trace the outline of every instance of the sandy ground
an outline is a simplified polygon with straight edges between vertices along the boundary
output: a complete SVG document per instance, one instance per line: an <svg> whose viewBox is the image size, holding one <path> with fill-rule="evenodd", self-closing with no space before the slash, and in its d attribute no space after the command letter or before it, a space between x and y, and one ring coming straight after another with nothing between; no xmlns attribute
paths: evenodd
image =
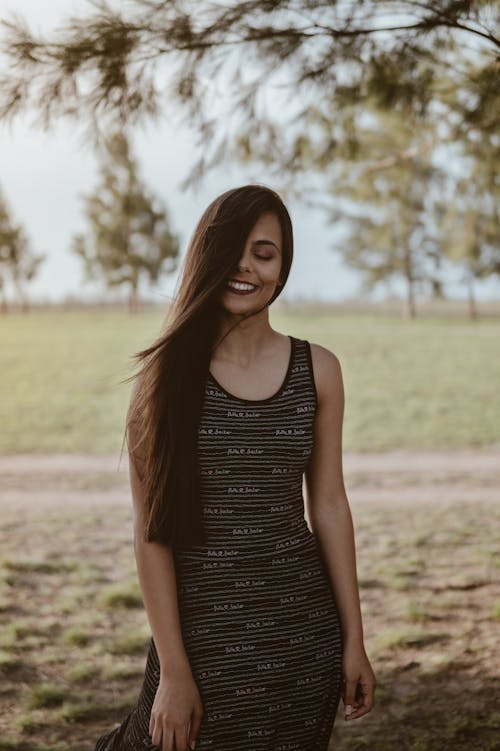
<svg viewBox="0 0 500 751"><path fill-rule="evenodd" d="M451 504L468 500L490 502L500 501L500 447L488 449L470 449L424 452L402 450L382 453L344 453L343 461L345 485L351 504L373 501L378 504L409 504L432 501ZM8 515L17 511L34 512L71 507L83 509L111 506L125 506L131 503L129 483L127 455L125 451L121 458L119 453L100 455L64 454L39 455L25 454L0 456L0 512Z"/></svg>
<svg viewBox="0 0 500 751"><path fill-rule="evenodd" d="M498 711L495 702L498 684L498 557L494 532L500 497L500 446L495 448L429 452L401 451L368 454L344 453L344 479L355 522L366 643L378 682L375 710L353 727L343 722L341 707L332 739L334 749L450 751L491 751L498 748ZM11 672L2 675L0 737L11 731L18 751L57 747L74 751L92 751L96 738L121 721L139 692L145 663L145 641L134 647L135 632L147 623L142 607L103 606L100 597L119 583L125 593L136 578L130 530L123 521L132 518L127 453L105 455L0 455L0 517L6 585L0 609L6 620L1 673L12 660ZM32 710L25 702L40 681L63 686L69 700L60 706ZM44 572L38 564L62 560L77 567ZM109 654L108 641L114 633L123 638L123 652ZM83 680L71 678L71 669L80 665L96 671ZM68 632L89 638L88 644L68 640Z"/></svg>

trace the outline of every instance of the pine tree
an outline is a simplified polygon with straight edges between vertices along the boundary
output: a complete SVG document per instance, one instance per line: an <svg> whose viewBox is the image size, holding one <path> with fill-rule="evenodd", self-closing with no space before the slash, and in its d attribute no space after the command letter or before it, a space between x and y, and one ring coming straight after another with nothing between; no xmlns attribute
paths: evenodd
<svg viewBox="0 0 500 751"><path fill-rule="evenodd" d="M443 253L439 241L435 211L445 173L433 163L434 125L420 120L404 109L384 110L376 106L376 102L368 103L363 112L345 102L342 112L342 126L349 134L349 140L342 142L342 149L336 142L337 121L332 103L310 113L308 131L297 143L296 155L301 162L303 175L321 175L320 182L301 178L296 189L290 179L289 193L308 197L301 199L308 205L323 208L330 224L343 233L342 240L331 247L340 255L346 264L361 272L362 293L383 285L388 286L393 277L403 279L406 285L406 313L408 317L416 316L416 293L427 288L433 296L445 294L439 274ZM387 153L399 155L387 157Z"/></svg>
<svg viewBox="0 0 500 751"><path fill-rule="evenodd" d="M432 154L419 152L418 144L425 137L415 123L395 112L391 113L374 110L363 117L364 124L358 123L356 134L360 144L355 163L343 160L329 183L328 193L331 197L330 222L339 222L348 230L339 250L345 262L362 272L362 289L370 290L394 277L402 278L406 285L406 315L411 318L416 317L416 297L418 291L436 288L436 256L439 252L432 215L433 209L432 195L437 183L443 180L443 172L432 163ZM402 153L415 151L414 157L382 167L377 161L377 155L382 156L391 147Z"/></svg>
<svg viewBox="0 0 500 751"><path fill-rule="evenodd" d="M235 157L254 166L285 163L289 174L285 193L307 205L324 209L330 222L346 229L347 237L333 248L347 264L361 272L363 292L382 284L387 285L394 276L406 281L406 313L410 318L416 314L415 291L427 289L433 297L444 297L445 289L441 275L445 260L472 255L465 280L472 295L472 279L491 275L500 264L500 226L498 219L500 173L498 132L495 126L498 116L487 108L488 96L476 100L477 118L458 125L443 119L443 108L433 107L431 112L416 112L407 102L395 100L391 109L381 105L377 92L367 93L362 111L347 91L345 97L337 96L310 108L305 129L298 128L287 145L275 129L262 140L258 136L251 142L243 134L237 143ZM446 74L440 87L449 91L448 111L458 112L468 98L468 92L457 92ZM457 209L446 225L446 217L456 201L469 213L469 232L464 224L461 242L449 228L450 221L458 231ZM457 167L472 159L475 165L463 183L452 176ZM437 153L449 153L449 162L438 168ZM469 67L471 79L484 77L482 68ZM492 88L492 81L485 77L484 89ZM474 253L483 253L483 261L473 260ZM470 225L471 211L478 220ZM272 149L267 148L269 139L273 141Z"/></svg>
<svg viewBox="0 0 500 751"><path fill-rule="evenodd" d="M7 66L0 78L0 119L8 119L27 108L37 111L45 128L58 116L74 118L78 126L87 126L86 134L96 142L105 134L166 113L172 118L179 104L189 126L198 130L202 152L183 186L193 184L211 167L226 157L239 139L273 153L278 174L300 169L300 159L294 159L295 139L288 145L284 137L298 129L298 140L306 131L310 110L325 104L335 104L337 131L335 140L340 151L348 145L350 134L343 126L342 102L364 109L368 98L375 98L378 107L389 110L401 107L423 115L439 104L442 120L449 119L457 138L470 127L480 129L498 126L499 94L500 7L495 0L424 0L415 3L408 0L298 0L292 4L286 0L211 3L198 0L131 0L126 4L111 7L103 0L92 0L93 12L69 18L62 29L45 37L33 34L22 17L2 21L6 34L3 49ZM221 99L226 113L214 115L213 104ZM284 91L291 109L281 106ZM271 104L266 107L264 93L272 94ZM229 126L237 120L234 133Z"/></svg>
<svg viewBox="0 0 500 751"><path fill-rule="evenodd" d="M23 312L28 312L29 306L26 285L34 279L40 265L46 256L42 254L34 254L31 249L30 239L21 224L14 224L11 216L11 212L4 196L0 191L0 292L2 296L1 309L5 314L8 310L7 293L7 284L10 282L16 291Z"/></svg>
<svg viewBox="0 0 500 751"><path fill-rule="evenodd" d="M442 208L442 219L440 225L442 243L448 258L460 265L463 271L462 278L467 287L469 314L470 318L477 318L477 310L475 296L475 282L494 275L500 276L500 139L493 136L489 138L485 137L479 142L470 142L467 149L465 174L453 180L450 190L452 197Z"/></svg>
<svg viewBox="0 0 500 751"><path fill-rule="evenodd" d="M100 171L100 183L92 194L85 196L85 213L90 226L88 236L79 233L73 238L72 249L83 261L86 279L103 279L108 288L126 285L129 289L129 312L136 312L138 308L138 291L140 278L144 276L152 283L157 282L162 273L174 271L179 251L179 240L170 229L167 211L163 204L146 189L139 177L136 163L131 155L127 138L123 133L116 133L106 140Z"/></svg>

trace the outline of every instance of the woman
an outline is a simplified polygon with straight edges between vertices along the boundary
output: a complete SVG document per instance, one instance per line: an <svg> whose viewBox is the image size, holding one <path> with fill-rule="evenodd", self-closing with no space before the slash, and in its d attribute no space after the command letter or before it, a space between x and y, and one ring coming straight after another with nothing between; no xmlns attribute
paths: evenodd
<svg viewBox="0 0 500 751"><path fill-rule="evenodd" d="M248 185L225 192L206 209L190 241L172 311L164 332L152 346L134 356L144 361L133 390L127 424L138 575L152 635L142 689L136 706L118 727L97 740L96 751L138 751L142 749L218 751L326 751L341 695L347 719L359 718L373 708L375 679L364 649L356 571L353 525L342 476L341 439L344 400L340 363L327 348L274 330L269 323L269 306L280 293L288 277L293 255L292 222L278 194L262 185ZM304 499L312 531L304 519Z"/></svg>

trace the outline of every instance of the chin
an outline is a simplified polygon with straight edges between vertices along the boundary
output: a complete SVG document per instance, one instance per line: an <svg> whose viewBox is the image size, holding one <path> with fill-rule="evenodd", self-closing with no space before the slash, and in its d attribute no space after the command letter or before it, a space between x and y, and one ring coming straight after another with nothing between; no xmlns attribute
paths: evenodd
<svg viewBox="0 0 500 751"><path fill-rule="evenodd" d="M264 301L255 299L251 301L243 297L239 299L230 298L224 294L219 299L220 306L229 314L236 314L249 313L255 310L262 308L264 304Z"/></svg>

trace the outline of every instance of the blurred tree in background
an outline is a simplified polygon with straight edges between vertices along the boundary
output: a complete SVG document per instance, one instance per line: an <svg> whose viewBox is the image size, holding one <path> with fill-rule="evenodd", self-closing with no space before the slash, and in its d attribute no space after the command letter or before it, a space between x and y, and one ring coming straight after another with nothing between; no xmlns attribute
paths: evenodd
<svg viewBox="0 0 500 751"><path fill-rule="evenodd" d="M209 142L216 163L235 141L224 131L229 119L237 120L235 138L273 146L277 129L283 146L273 154L277 172L301 168L295 135L304 132L310 107L337 109L336 131L329 154L342 156L351 138L342 114L342 103L363 107L366 97L371 97L380 108L404 110L431 116L438 106L441 122L448 121L453 140L475 130L497 129L500 97L498 78L500 59L500 4L485 0L398 1L288 0L206 3L193 0L131 0L125 9L94 0L92 14L69 17L64 27L47 38L33 35L23 17L1 21L7 33L2 46L8 64L0 80L0 118L8 119L32 103L46 128L54 117L67 116L87 124L90 137L100 138L100 123L108 133L111 121L121 128L161 114L174 115L173 103L181 104L189 126L198 126L204 153L189 179L193 180L210 165ZM290 93L288 99L297 105L296 111L288 113L276 106L275 90L269 113L257 112L257 97L274 84ZM215 95L230 103L230 111L209 114ZM219 82L225 91L215 91Z"/></svg>
<svg viewBox="0 0 500 751"><path fill-rule="evenodd" d="M428 191L429 184L438 180L439 169L433 166L428 158L421 157L412 161L411 168L398 164L384 170L367 170L359 175L359 179L344 184L342 197L352 197L352 208L341 213L332 209L329 221L348 221L350 228L349 241L341 246L341 253L348 265L361 270L365 289L371 290L380 282L399 275L406 283L406 311L408 318L416 315L415 299L417 289L424 289L433 279L435 246L432 240L432 205ZM395 137L405 135L405 131L398 127L393 132ZM384 135L389 137L390 125Z"/></svg>
<svg viewBox="0 0 500 751"><path fill-rule="evenodd" d="M167 211L160 201L149 193L139 178L136 164L130 153L128 141L124 134L118 132L106 140L100 171L100 183L93 194L85 196L85 212L90 228L89 237L79 233L73 239L72 250L83 260L86 277L90 279L103 279L108 288L126 285L129 289L129 311L134 312L138 311L138 290L140 277L145 275L150 282L157 282L162 273L173 271L176 267L179 251L179 239L170 229Z"/></svg>
<svg viewBox="0 0 500 751"><path fill-rule="evenodd" d="M437 241L438 231L435 220L436 202L445 178L444 170L432 162L432 152L419 148L421 140L431 137L430 124L422 125L409 112L404 116L396 110L386 110L367 106L363 112L345 108L343 116L351 118L350 130L352 141L356 143L355 156L332 161L324 160L321 147L311 141L302 145L318 171L322 166L325 176L325 186L320 203L326 211L328 222L344 230L342 240L333 246L349 266L361 272L363 291L371 290L380 284L387 284L395 277L404 280L406 288L406 316L416 316L415 291L429 289L434 297L443 295L439 274L441 246ZM321 126L327 139L334 118L318 117L315 123L311 117L314 128ZM392 151L397 152L402 158L386 157Z"/></svg>
<svg viewBox="0 0 500 751"><path fill-rule="evenodd" d="M463 280L467 287L470 318L477 318L477 313L474 290L475 282L493 275L500 275L500 135L486 135L479 141L470 141L464 153L466 165L465 174L454 179L451 189L447 190L448 200L443 202L442 211L441 241L447 255L461 266L463 271Z"/></svg>
<svg viewBox="0 0 500 751"><path fill-rule="evenodd" d="M11 283L15 290L21 303L21 310L26 313L29 309L29 305L26 285L35 278L39 265L47 257L43 254L36 254L32 252L30 241L23 227L19 224L14 224L11 217L11 213L4 195L0 191L0 276L1 312L8 313L8 304L6 294L7 283Z"/></svg>
<svg viewBox="0 0 500 751"><path fill-rule="evenodd" d="M191 0L130 0L126 8L95 0L88 14L69 17L64 27L45 37L33 34L22 17L2 21L6 33L2 48L8 64L0 78L0 119L8 120L32 105L45 129L59 116L76 119L97 146L111 127L123 131L149 118L178 117L198 135L199 156L181 186L195 185L208 170L229 158L256 167L263 163L285 196L324 206L331 221L339 218L336 208L342 195L358 202L358 211L341 217L350 225L353 247L343 255L346 261L362 271L365 287L372 287L398 275L407 279L407 313L414 315L414 285L429 285L434 295L445 294L439 272L446 258L461 264L474 311L472 280L496 273L500 262L500 232L496 215L486 204L499 201L500 5L492 0L390 1L311 0L208 3ZM447 148L462 172L443 178L443 148ZM376 133L366 123L367 114L381 125ZM484 163L492 164L490 177L485 176ZM365 218L378 212L378 222Z"/></svg>

